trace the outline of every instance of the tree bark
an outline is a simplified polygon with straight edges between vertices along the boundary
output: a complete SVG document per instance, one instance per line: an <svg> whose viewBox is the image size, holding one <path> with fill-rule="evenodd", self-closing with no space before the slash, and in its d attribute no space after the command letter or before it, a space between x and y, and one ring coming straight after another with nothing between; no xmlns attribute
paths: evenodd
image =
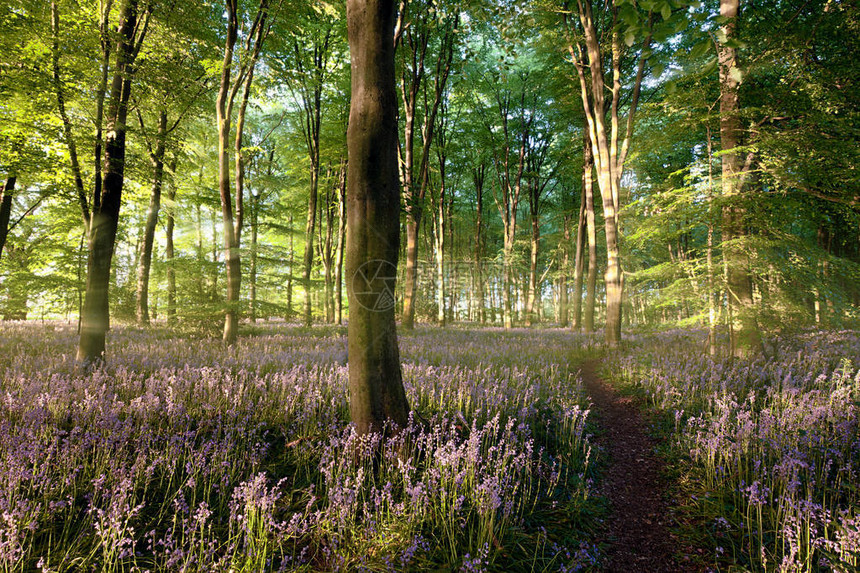
<svg viewBox="0 0 860 573"><path fill-rule="evenodd" d="M586 142L584 149L584 160L583 183L585 206L586 230L588 242L588 271L586 289L584 328L586 332L594 332L595 328L596 287L597 275L596 229L594 203L594 190L593 181L594 159L590 142Z"/></svg>
<svg viewBox="0 0 860 573"><path fill-rule="evenodd" d="M474 257L475 263L477 320L482 325L486 322L485 293L483 266L484 241L483 232L483 191L486 169L486 165L482 164L473 168L472 173L476 196L475 250Z"/></svg>
<svg viewBox="0 0 860 573"><path fill-rule="evenodd" d="M406 204L407 226L406 259L402 327L411 330L414 326L417 286L418 242L426 194L429 183L429 162L438 113L450 72L456 31L460 17L455 13L453 23L445 26L435 67L433 102L425 101L424 120L421 127L422 145L417 182L415 178L414 140L417 103L421 85L425 75L424 67L430 32L428 22L408 26L405 33L406 43L410 46L411 67L407 66L402 83L402 95L405 117L403 161L403 183L407 197Z"/></svg>
<svg viewBox="0 0 860 573"><path fill-rule="evenodd" d="M228 285L227 289L228 305L235 281L235 273L239 268L239 247L235 233L231 186L228 142L230 137L233 100L231 96L231 76L233 64L233 55L238 32L237 0L226 0L227 16L228 20L219 89L216 101L216 118L218 129L218 182L223 226L224 244ZM231 344L237 335L237 319L234 309L227 308L223 336L226 343Z"/></svg>
<svg viewBox="0 0 860 573"><path fill-rule="evenodd" d="M310 326L313 321L312 308L311 277L314 259L314 235L316 231L320 172L320 139L323 79L328 58L331 29L328 29L322 37L316 36L311 39L312 49L312 69L305 70L302 55L305 49L296 42L294 48L299 69L304 117L303 129L310 165L310 184L305 234L305 249L303 259L304 315L303 319L306 326Z"/></svg>
<svg viewBox="0 0 860 573"><path fill-rule="evenodd" d="M563 217L563 241L561 251L561 260L558 284L558 318L559 326L563 328L567 327L570 321L569 314L568 277L570 258L571 224L572 214L566 212ZM581 287L581 276L580 278L580 289Z"/></svg>
<svg viewBox="0 0 860 573"><path fill-rule="evenodd" d="M167 292L168 300L167 317L168 325L174 325L176 322L176 279L174 243L174 238L176 199L176 191L175 178L177 162L174 156L168 168L171 179L168 180L168 197L166 229L166 244L165 255L167 262Z"/></svg>
<svg viewBox="0 0 860 573"><path fill-rule="evenodd" d="M336 323L341 326L343 319L343 270L346 234L347 217L346 208L346 190L347 186L346 173L341 179L341 183L338 193L338 236L336 260L335 280L336 286ZM348 174L348 166L344 164L344 168Z"/></svg>
<svg viewBox="0 0 860 573"><path fill-rule="evenodd" d="M2 257L2 253L7 239L11 214L12 201L16 182L16 176L9 174L5 182L0 200L0 257Z"/></svg>
<svg viewBox="0 0 860 573"><path fill-rule="evenodd" d="M252 323L256 323L257 317L257 274L258 252L258 221L259 199L258 195L254 194L251 196L250 229L251 233L250 242L249 292L249 303L250 319Z"/></svg>
<svg viewBox="0 0 860 573"><path fill-rule="evenodd" d="M154 239L160 209L164 169L165 144L167 128L167 114L165 110L161 110L159 114L158 130L156 136L156 146L151 154L151 161L153 165L153 181L142 246L142 250L137 271L137 282L136 315L138 325L145 326L150 324L148 292Z"/></svg>
<svg viewBox="0 0 860 573"><path fill-rule="evenodd" d="M581 196L577 227L576 249L575 253L574 272L574 290L572 327L576 332L582 329L582 298L584 266L584 248L587 240L586 233L586 201L585 174L583 174L583 186Z"/></svg>
<svg viewBox="0 0 860 573"><path fill-rule="evenodd" d="M108 136L106 137L101 192L98 204L93 206L89 228L87 276L77 360L87 367L104 356L106 334L109 328L109 288L111 264L118 226L124 177L127 115L133 72L134 59L146 33L145 23L138 32L137 0L125 0L120 9L120 24L116 38L116 61L111 85L108 109Z"/></svg>
<svg viewBox="0 0 860 573"><path fill-rule="evenodd" d="M594 158L595 169L602 198L607 259L607 267L605 272L606 308L605 343L611 347L620 344L622 317L623 277L621 265L619 242L620 188L624 165L632 140L634 123L647 58L650 51L652 17L645 22L647 35L641 45L636 72L631 88L625 130L621 129L620 107L622 86L621 76L623 53L618 22L618 10L614 3L607 6L612 25L609 35L610 51L600 44L604 40L597 30L591 2L586 0L577 3L577 16L584 46L577 41L569 43L569 52L577 70L583 107L587 122L587 130ZM605 76L603 59L605 54L611 54L608 64L611 68L611 89ZM606 91L612 94L607 106Z"/></svg>
<svg viewBox="0 0 860 573"><path fill-rule="evenodd" d="M725 202L722 215L723 253L727 270L728 299L733 319L732 354L736 357L743 357L761 348L761 341L754 310L752 291L752 282L749 270L749 260L737 243L745 234L745 210L740 201L743 190L743 167L741 158L736 149L740 144L742 132L739 99L740 72L738 67L737 50L730 42L735 39L740 0L720 0L720 13L724 21L722 29L725 35L725 42L718 44L720 91L720 124L722 176L722 191Z"/></svg>
<svg viewBox="0 0 860 573"><path fill-rule="evenodd" d="M225 0L227 26L218 95L216 99L216 118L218 129L218 178L224 240L225 259L227 274L227 293L223 334L223 341L229 345L235 343L238 333L241 274L240 246L244 212L243 197L244 175L244 159L242 145L245 116L255 67L267 31L268 0L261 0L252 26L246 38L245 59L237 71L234 82L232 75L235 45L238 37L238 0ZM237 117L234 142L235 190L231 191L228 141L230 137L233 105L240 88L244 89Z"/></svg>
<svg viewBox="0 0 860 573"><path fill-rule="evenodd" d="M350 313L348 337L350 412L359 434L392 430L386 423L402 428L407 425L409 408L402 380L394 310L394 298L399 250L400 192L397 153L397 105L395 89L394 40L395 7L393 0L347 0L347 21L352 73L351 109L347 135L349 159L347 210L349 232L347 236L346 267Z"/></svg>
<svg viewBox="0 0 860 573"><path fill-rule="evenodd" d="M291 213L289 217L290 241L290 253L288 263L289 273L287 283L287 303L286 318L288 319L292 318L293 314L292 302L293 300L293 283L295 268L295 257L294 238L295 234L293 213Z"/></svg>

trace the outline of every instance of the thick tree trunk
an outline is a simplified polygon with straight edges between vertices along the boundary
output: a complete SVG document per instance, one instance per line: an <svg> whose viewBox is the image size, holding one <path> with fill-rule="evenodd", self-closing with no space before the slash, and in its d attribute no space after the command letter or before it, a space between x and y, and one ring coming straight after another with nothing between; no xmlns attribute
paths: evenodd
<svg viewBox="0 0 860 573"><path fill-rule="evenodd" d="M89 229L87 275L85 298L82 310L80 335L77 357L77 361L87 366L104 357L106 334L109 328L109 290L111 263L116 239L124 178L127 111L132 79L137 19L137 0L124 0L120 12L120 25L117 36L116 56L108 109L108 136L105 142L102 189L97 208L93 209Z"/></svg>
<svg viewBox="0 0 860 573"><path fill-rule="evenodd" d="M167 260L167 292L168 300L167 317L168 325L174 325L176 322L176 280L174 242L176 187L174 178L176 171L176 160L175 158L170 162L169 171L171 177L168 181L168 203L166 227L166 245L165 256Z"/></svg>
<svg viewBox="0 0 860 573"><path fill-rule="evenodd" d="M12 201L16 182L16 177L9 174L5 182L0 200L0 257L2 257L2 253L7 239L11 214Z"/></svg>
<svg viewBox="0 0 860 573"><path fill-rule="evenodd" d="M154 239L160 209L164 169L165 142L167 129L167 112L163 109L159 115L158 131L156 135L156 146L151 155L151 159L153 166L153 183L144 231L141 256L138 264L137 277L136 317L138 325L142 326L149 325L150 321L149 308L149 280Z"/></svg>
<svg viewBox="0 0 860 573"><path fill-rule="evenodd" d="M397 135L393 32L396 6L392 0L347 0L347 20L352 72L352 97L347 137L349 154L348 191L348 227L346 261L350 315L348 330L350 413L359 434L390 430L385 425L388 421L400 429L407 425L409 408L402 381L394 311L394 298L399 250L400 187L398 178Z"/></svg>
<svg viewBox="0 0 860 573"><path fill-rule="evenodd" d="M748 256L735 243L745 235L745 210L740 202L743 189L743 167L741 158L736 149L740 144L742 130L738 92L740 75L738 69L737 48L730 44L736 37L737 20L739 11L739 0L720 0L720 14L724 20L723 29L726 41L718 45L720 88L720 131L722 154L722 191L726 202L723 211L723 251L727 269L728 298L734 320L733 329L732 355L742 357L760 349L761 341L755 316Z"/></svg>

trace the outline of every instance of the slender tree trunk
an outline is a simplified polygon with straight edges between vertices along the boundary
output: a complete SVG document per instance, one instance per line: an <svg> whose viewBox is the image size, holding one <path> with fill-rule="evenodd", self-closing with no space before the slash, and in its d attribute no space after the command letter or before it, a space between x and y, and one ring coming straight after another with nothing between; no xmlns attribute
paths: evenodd
<svg viewBox="0 0 860 573"><path fill-rule="evenodd" d="M57 1L51 1L52 58L53 82L57 100L58 111L60 115L67 147L79 205L81 209L85 230L89 232L91 217L89 204L84 186L75 140L73 136L71 122L65 107L65 98L62 79L60 75L59 12ZM98 152L101 141L101 121L103 114L101 109L103 102L105 86L103 85L98 96L97 125L97 139L96 148ZM106 81L110 54L108 50L104 55L103 72ZM98 174L101 169L100 162L101 158L96 157L96 181L100 180ZM103 42L106 35L102 34Z"/></svg>
<svg viewBox="0 0 860 573"><path fill-rule="evenodd" d="M755 316L749 262L742 249L737 246L736 241L745 235L745 209L740 202L743 189L743 168L741 158L736 149L740 144L742 130L738 92L740 75L738 70L737 49L730 43L735 39L740 0L720 0L720 14L724 20L723 29L726 41L718 45L718 52L720 83L720 130L722 154L722 190L726 203L723 209L723 250L727 268L727 281L729 305L733 307L735 340L733 345L732 354L737 357L743 357L761 348L761 340Z"/></svg>
<svg viewBox="0 0 860 573"><path fill-rule="evenodd" d="M402 91L405 114L403 181L407 196L406 214L407 218L407 239L402 328L409 329L414 328L415 308L415 298L417 293L418 241L425 198L429 183L429 162L439 108L443 103L443 96L449 75L454 51L454 43L460 17L455 13L453 21L445 24L440 40L441 44L435 64L434 89L432 102L425 99L424 120L421 127L422 145L417 183L415 179L414 134L415 128L416 105L424 75L425 58L429 39L430 29L428 22L414 22L405 33L409 36L411 66L403 80Z"/></svg>
<svg viewBox="0 0 860 573"><path fill-rule="evenodd" d="M586 201L585 174L583 174L583 188L581 196L579 213L577 223L577 231L576 246L574 268L574 285L573 316L572 327L575 331L579 331L582 327L582 298L584 266L584 248L587 240L586 233Z"/></svg>
<svg viewBox="0 0 860 573"><path fill-rule="evenodd" d="M347 0L347 20L352 69L351 109L347 135L349 155L347 208L349 232L347 236L346 267L350 313L348 336L350 412L359 434L392 430L384 425L390 421L399 429L407 425L409 408L402 381L394 311L394 291L399 251L399 234L400 192L397 155L397 105L394 80L394 32L395 6L393 0Z"/></svg>
<svg viewBox="0 0 860 573"><path fill-rule="evenodd" d="M250 311L250 319L252 323L256 323L257 315L257 285L258 243L258 221L259 199L258 195L252 195L251 199L250 252L249 285Z"/></svg>
<svg viewBox="0 0 860 573"><path fill-rule="evenodd" d="M473 178L476 195L475 249L474 254L475 266L477 319L480 324L486 323L485 294L483 263L484 242L483 233L483 190L485 178L486 168L483 164L478 167L473 169Z"/></svg>
<svg viewBox="0 0 860 573"><path fill-rule="evenodd" d="M417 278L418 238L420 215L413 214L411 219L407 220L406 227L406 260L404 282L404 295L402 323L402 327L407 330L414 329L415 313L415 300L417 292Z"/></svg>
<svg viewBox="0 0 860 573"><path fill-rule="evenodd" d="M165 110L161 110L159 114L158 130L156 136L156 146L151 155L151 161L153 165L153 181L147 217L145 224L142 251L137 270L137 282L136 315L138 325L143 326L150 324L148 292L149 288L149 280L152 258L154 238L160 209L164 170L165 141L167 132L167 114Z"/></svg>
<svg viewBox="0 0 860 573"><path fill-rule="evenodd" d="M7 238L11 213L12 202L16 181L16 175L8 175L2 191L2 197L0 197L0 257L1 257Z"/></svg>
<svg viewBox="0 0 860 573"><path fill-rule="evenodd" d="M237 340L240 308L239 304L241 289L241 271L240 248L244 211L244 167L243 136L245 116L256 63L267 31L268 0L261 0L253 25L246 38L246 59L236 72L235 82L232 78L234 51L238 35L238 0L225 0L227 20L227 28L218 95L216 101L216 117L218 128L218 175L227 277L227 292L223 338L224 344L232 345ZM229 154L228 144L230 136L233 104L240 87L243 91L241 103L237 114L234 143L235 191L231 193Z"/></svg>
<svg viewBox="0 0 860 573"><path fill-rule="evenodd" d="M439 194L439 199L436 211L435 248L436 270L436 278L437 324L444 327L446 323L445 302L445 280L444 255L446 244L445 203L445 185L443 179L441 183Z"/></svg>
<svg viewBox="0 0 860 573"><path fill-rule="evenodd" d="M228 306L226 310L223 337L226 344L233 344L237 335L238 322L235 309L229 307L231 297L237 286L235 272L240 271L239 262L239 245L235 234L233 206L230 177L230 161L228 144L230 137L233 100L230 96L231 88L231 77L233 62L233 54L238 32L238 21L236 0L226 0L228 22L222 66L219 90L216 101L216 118L218 129L218 181L223 227L225 256L227 268L227 292Z"/></svg>
<svg viewBox="0 0 860 573"><path fill-rule="evenodd" d="M289 272L287 284L287 310L286 314L288 319L292 318L293 314L292 302L293 300L293 281L295 265L295 259L294 238L295 234L294 223L294 218L291 212L289 217L290 239L290 253L288 262Z"/></svg>
<svg viewBox="0 0 860 573"><path fill-rule="evenodd" d="M530 243L530 260L528 277L528 281L526 287L526 306L525 310L526 322L528 326L532 325L536 319L536 306L539 296L538 265L540 236L539 213L539 201L540 197L539 188L539 181L531 180L529 183L529 198L531 226Z"/></svg>
<svg viewBox="0 0 860 573"><path fill-rule="evenodd" d="M120 25L117 36L116 59L110 92L108 111L108 135L106 139L101 194L97 209L92 210L89 234L86 291L81 320L81 330L77 355L77 360L87 366L103 358L105 350L105 340L109 325L109 291L111 264L118 226L124 177L128 103L132 82L134 58L136 53L135 36L138 21L137 0L124 0L120 10ZM142 42L147 27L143 26L136 42Z"/></svg>
<svg viewBox="0 0 860 573"><path fill-rule="evenodd" d="M583 184L585 204L586 227L588 242L588 270L586 292L584 327L586 332L594 332L595 325L596 288L597 276L596 225L595 220L593 175L594 161L590 142L586 142L584 150L584 161Z"/></svg>
<svg viewBox="0 0 860 573"><path fill-rule="evenodd" d="M169 166L169 173L171 177L168 181L167 187L168 191L168 203L166 227L166 245L165 256L167 260L167 290L168 302L167 317L168 325L174 325L176 322L176 278L174 244L174 236L176 200L176 190L175 177L177 161L174 157Z"/></svg>
<svg viewBox="0 0 860 573"><path fill-rule="evenodd" d="M303 260L303 285L305 293L304 302L304 310L303 321L306 326L310 326L312 322L311 281L311 275L313 263L314 235L316 224L317 198L318 192L318 167L312 167L310 191L308 203L308 210L306 222L305 237L305 248Z"/></svg>
<svg viewBox="0 0 860 573"><path fill-rule="evenodd" d="M341 184L338 195L338 238L336 260L335 283L336 281L336 323L341 326L343 319L343 270L347 220L346 207L346 175L341 180ZM344 165L345 175L349 166Z"/></svg>
<svg viewBox="0 0 860 573"><path fill-rule="evenodd" d="M564 215L563 224L563 242L561 256L561 261L558 285L558 320L560 327L564 328L568 326L569 322L569 307L568 284L567 282L570 262L569 257L571 237L571 223L572 215L568 213ZM580 289L581 287L581 275L580 277Z"/></svg>
<svg viewBox="0 0 860 573"><path fill-rule="evenodd" d="M716 308L716 285L713 258L714 232L713 193L713 160L711 131L708 126L706 130L707 142L708 172L708 215L706 251L707 283L708 313L708 344L710 356L715 356L717 352L716 341L716 327L717 323Z"/></svg>

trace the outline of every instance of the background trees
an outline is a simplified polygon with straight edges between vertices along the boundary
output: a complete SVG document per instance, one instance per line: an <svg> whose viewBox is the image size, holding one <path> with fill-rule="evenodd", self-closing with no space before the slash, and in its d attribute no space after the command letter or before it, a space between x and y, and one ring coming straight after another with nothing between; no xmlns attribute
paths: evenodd
<svg viewBox="0 0 860 573"><path fill-rule="evenodd" d="M734 334L734 353L754 351L758 332L815 323L835 326L856 321L860 299L857 139L857 9L821 0L796 8L777 3L740 7L732 21L716 2L684 7L670 2L560 3L469 5L415 1L396 7L394 24L398 170L402 193L398 219L404 233L395 310L403 325L470 321L503 325L569 324L575 328L607 328L607 342L617 342L622 327L698 324L710 327L713 352L723 330ZM108 314L118 320L159 321L167 317L178 328L213 331L223 322L225 340L236 337L240 316L293 319L300 300L302 322L338 322L350 313L341 291L351 278L345 270L348 106L350 97L345 3L207 2L180 7L156 1L81 3L16 0L3 12L0 57L0 308L4 317L82 317L84 360L101 356Z"/></svg>

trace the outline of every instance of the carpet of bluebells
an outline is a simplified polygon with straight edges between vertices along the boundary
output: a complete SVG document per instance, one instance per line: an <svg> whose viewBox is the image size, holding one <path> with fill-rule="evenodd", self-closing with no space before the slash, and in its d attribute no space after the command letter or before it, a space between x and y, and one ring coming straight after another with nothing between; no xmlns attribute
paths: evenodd
<svg viewBox="0 0 860 573"><path fill-rule="evenodd" d="M273 324L255 330L227 350L217 340L178 338L163 330L114 329L108 340L108 362L87 374L74 363L76 336L72 326L5 323L0 330L0 571L221 571L584 570L594 562L596 549L570 525L589 502L593 456L586 428L587 404L573 367L594 349L595 339L560 331L420 330L401 339L404 380L414 413L408 428L393 438L358 437L349 423L344 332ZM743 471L739 503L784 497L774 517L789 529L784 537L753 535L769 554L790 553L801 561L827 528L827 543L814 551L838 557L855 533L857 443L848 436L856 430L856 383L842 369L806 380L804 374L830 359L801 357L782 374L796 390L782 398L762 391L738 405L714 399L713 410L688 420L689 436L705 461L721 424L757 424L793 445L742 442L750 457L713 460L715 483ZM766 429L761 407L780 409L780 424L803 425L805 435ZM795 448L783 461L769 457L774 448ZM756 418L741 423L731 407ZM836 390L825 395L805 387ZM785 474L786 483L769 478Z"/></svg>
<svg viewBox="0 0 860 573"><path fill-rule="evenodd" d="M641 392L655 409L664 413L676 454L683 459L698 518L706 523L717 565L722 570L743 570L793 572L820 571L855 572L860 568L860 347L860 333L855 331L803 333L767 341L764 354L744 360L708 356L706 333L687 330L629 338L626 349L608 359L607 372Z"/></svg>

